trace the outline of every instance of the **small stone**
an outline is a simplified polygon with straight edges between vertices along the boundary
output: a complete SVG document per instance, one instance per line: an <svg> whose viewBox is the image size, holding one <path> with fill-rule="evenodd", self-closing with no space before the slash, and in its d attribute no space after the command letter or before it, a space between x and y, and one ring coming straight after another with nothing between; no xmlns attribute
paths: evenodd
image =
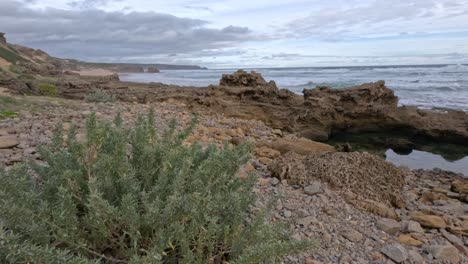
<svg viewBox="0 0 468 264"><path fill-rule="evenodd" d="M327 232L325 232L322 236L323 241L330 243L331 242L333 238L332 235Z"/></svg>
<svg viewBox="0 0 468 264"><path fill-rule="evenodd" d="M339 262L342 263L352 263L352 259L349 255L343 254L340 258Z"/></svg>
<svg viewBox="0 0 468 264"><path fill-rule="evenodd" d="M389 258L398 263L400 263L408 259L408 253L406 249L400 244L392 244L384 247L381 251L381 252Z"/></svg>
<svg viewBox="0 0 468 264"><path fill-rule="evenodd" d="M23 151L23 154L27 156L28 156L32 155L36 153L36 148L32 147L33 148L28 148Z"/></svg>
<svg viewBox="0 0 468 264"><path fill-rule="evenodd" d="M286 218L290 218L292 215L292 213L290 211L286 210L282 212L284 213L283 214Z"/></svg>
<svg viewBox="0 0 468 264"><path fill-rule="evenodd" d="M269 178L258 178L258 180L257 181L260 186L267 186L269 184L270 180Z"/></svg>
<svg viewBox="0 0 468 264"><path fill-rule="evenodd" d="M275 177L273 177L272 179L271 177L270 183L273 187L274 186L278 185L280 181Z"/></svg>
<svg viewBox="0 0 468 264"><path fill-rule="evenodd" d="M418 222L413 221L409 221L407 225L404 229L406 232L413 233L417 233L424 234L424 230Z"/></svg>
<svg viewBox="0 0 468 264"><path fill-rule="evenodd" d="M412 237L411 235L407 234L403 234L398 237L398 240L400 243L412 246L420 246L424 243Z"/></svg>
<svg viewBox="0 0 468 264"><path fill-rule="evenodd" d="M247 163L245 168L247 173L252 173L256 171L252 164L250 162L248 163Z"/></svg>
<svg viewBox="0 0 468 264"><path fill-rule="evenodd" d="M308 195L312 196L316 195L320 193L322 193L322 188L320 183L316 182L312 183L314 184L304 187L304 192Z"/></svg>
<svg viewBox="0 0 468 264"><path fill-rule="evenodd" d="M458 251L454 246L450 245L432 245L425 248L425 251L433 255L434 258L439 261L443 263L459 263L460 261L460 257L458 253Z"/></svg>
<svg viewBox="0 0 468 264"><path fill-rule="evenodd" d="M1 129L0 130L0 136L7 136L9 134L7 130Z"/></svg>
<svg viewBox="0 0 468 264"><path fill-rule="evenodd" d="M19 142L15 136L0 136L0 149L5 149L12 148L20 144L19 143Z"/></svg>
<svg viewBox="0 0 468 264"><path fill-rule="evenodd" d="M349 241L354 242L358 242L362 240L363 239L363 235L357 231L353 229L349 229L342 232L342 236L349 240Z"/></svg>
<svg viewBox="0 0 468 264"><path fill-rule="evenodd" d="M381 261L385 259L385 256L381 253L377 251L373 251L372 253L371 251L370 259L373 261Z"/></svg>
<svg viewBox="0 0 468 264"><path fill-rule="evenodd" d="M395 234L399 232L401 227L400 223L398 221L391 219L384 218L384 219L379 220L377 223L377 228L382 231L388 234Z"/></svg>
<svg viewBox="0 0 468 264"><path fill-rule="evenodd" d="M426 263L424 259L417 251L413 250L409 250L408 253L408 261L411 263L415 263L422 264Z"/></svg>
<svg viewBox="0 0 468 264"><path fill-rule="evenodd" d="M63 130L65 131L69 131L71 128L71 124L69 123L63 123Z"/></svg>
<svg viewBox="0 0 468 264"><path fill-rule="evenodd" d="M279 129L274 129L273 128L272 133L276 135L281 136L283 135L282 131Z"/></svg>
<svg viewBox="0 0 468 264"><path fill-rule="evenodd" d="M316 222L317 222L317 220L316 218L312 216L307 216L309 217L300 218L296 220L296 223L301 226L306 227L307 227L312 224Z"/></svg>
<svg viewBox="0 0 468 264"><path fill-rule="evenodd" d="M448 226L447 225L445 221L442 217L434 215L429 215L422 212L417 211L410 214L410 218L413 220L418 222L423 226L431 228L444 229Z"/></svg>

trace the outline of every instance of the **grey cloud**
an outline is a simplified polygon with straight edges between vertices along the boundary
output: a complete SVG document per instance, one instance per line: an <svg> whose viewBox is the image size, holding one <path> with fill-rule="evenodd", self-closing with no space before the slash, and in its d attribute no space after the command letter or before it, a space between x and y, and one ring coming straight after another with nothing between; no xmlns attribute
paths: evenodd
<svg viewBox="0 0 468 264"><path fill-rule="evenodd" d="M214 12L211 8L203 6L184 6L184 8L192 10L206 11L212 13Z"/></svg>
<svg viewBox="0 0 468 264"><path fill-rule="evenodd" d="M443 28L445 32L448 29L463 29L463 22L458 25L451 23L444 23L438 20L440 18L452 18L459 16L467 15L468 7L465 0L396 0L392 1L384 0L374 0L376 1L363 2L363 4L350 6L338 6L335 8L316 10L308 16L294 20L279 30L283 35L288 34L297 37L314 37L329 41L339 41L362 37L385 35L397 35L402 31L406 31L411 32L420 27L436 32Z"/></svg>
<svg viewBox="0 0 468 264"><path fill-rule="evenodd" d="M26 7L17 1L3 0L0 3L0 30L6 32L10 42L26 45L42 49L58 57L67 57L93 61L106 60L124 60L136 57L143 58L154 55L183 53L187 54L201 52L205 50L213 50L234 47L245 41L257 39L248 28L232 26L221 29L216 29L205 27L210 23L203 20L177 17L172 15L149 12L108 12L96 9L74 10L65 10L49 8L37 10Z"/></svg>
<svg viewBox="0 0 468 264"><path fill-rule="evenodd" d="M72 1L67 4L71 6L71 7L87 9L90 8L94 8L107 5L108 3L115 2L121 2L124 0L79 0L77 1Z"/></svg>

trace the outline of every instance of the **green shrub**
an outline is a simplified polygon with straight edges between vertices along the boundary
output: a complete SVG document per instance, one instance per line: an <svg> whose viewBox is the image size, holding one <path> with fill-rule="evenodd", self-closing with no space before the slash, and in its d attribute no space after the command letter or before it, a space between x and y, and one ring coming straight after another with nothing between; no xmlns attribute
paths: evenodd
<svg viewBox="0 0 468 264"><path fill-rule="evenodd" d="M111 94L109 94L103 91L98 89L94 89L92 93L88 94L85 99L88 102L98 102L102 103L111 102L115 102L116 100L116 99L115 95Z"/></svg>
<svg viewBox="0 0 468 264"><path fill-rule="evenodd" d="M39 149L41 156L47 165L38 165L32 162L15 168L8 172L0 171L0 222L4 224L3 233L0 226L0 263L258 263L275 261L282 255L302 250L311 245L310 241L291 241L284 232L265 223L266 210L253 216L250 212L256 198L252 192L254 177L242 181L235 174L240 165L248 160L250 147L246 145L218 149L213 146L203 149L199 145L185 146L182 141L191 133L193 125L181 132L176 132L174 123L160 136L155 132L152 111L147 118L140 117L134 128L127 129L122 127L122 121L118 115L113 124L97 121L94 113L87 121L87 141L81 144L76 140L75 129L71 128L64 143L61 126L57 127L51 145Z"/></svg>
<svg viewBox="0 0 468 264"><path fill-rule="evenodd" d="M0 109L0 119L13 118L18 117L18 113L10 110L4 110Z"/></svg>
<svg viewBox="0 0 468 264"><path fill-rule="evenodd" d="M57 95L57 90L55 85L54 84L42 83L38 85L40 93L47 96L54 97Z"/></svg>
<svg viewBox="0 0 468 264"><path fill-rule="evenodd" d="M0 57L1 57L7 61L13 64L17 64L15 63L19 61L24 61L24 59L22 57L15 53L10 50L3 47L0 47Z"/></svg>

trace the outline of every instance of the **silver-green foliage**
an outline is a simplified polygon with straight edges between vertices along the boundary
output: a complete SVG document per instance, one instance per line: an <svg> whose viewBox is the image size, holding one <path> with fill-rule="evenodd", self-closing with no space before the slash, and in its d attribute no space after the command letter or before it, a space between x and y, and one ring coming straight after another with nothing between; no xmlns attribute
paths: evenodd
<svg viewBox="0 0 468 264"><path fill-rule="evenodd" d="M111 102L115 102L116 100L116 96L103 91L98 89L94 89L91 93L86 96L85 99L88 102L95 102L102 103Z"/></svg>
<svg viewBox="0 0 468 264"><path fill-rule="evenodd" d="M181 132L177 132L174 125L158 137L153 124L154 118L152 112L146 117L141 117L133 128L127 129L122 126L122 121L118 115L113 123L98 122L93 114L87 121L87 143L78 143L73 127L64 143L61 126L56 129L51 145L40 150L41 157L48 165L24 164L9 171L0 170L0 263L261 263L274 261L285 254L304 249L311 242L291 242L284 233L265 223L266 210L252 217L250 212L255 200L252 190L254 179L241 180L234 175L238 169L249 157L249 145L218 149L213 146L203 149L199 145L185 146L182 141L191 133L193 125Z"/></svg>

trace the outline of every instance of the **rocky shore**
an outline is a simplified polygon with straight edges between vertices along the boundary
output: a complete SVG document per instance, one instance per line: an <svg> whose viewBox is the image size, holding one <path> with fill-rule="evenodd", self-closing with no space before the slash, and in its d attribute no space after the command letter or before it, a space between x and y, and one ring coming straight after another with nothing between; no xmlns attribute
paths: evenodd
<svg viewBox="0 0 468 264"><path fill-rule="evenodd" d="M257 177L256 192L258 210L277 198L270 220L273 223L283 223L289 226L294 239L318 239L320 246L301 255L286 257L285 263L468 263L468 180L462 175L438 170L428 171L399 168L372 154L346 151L314 141L327 139L337 131L352 133L373 130L404 130L411 134L408 138L426 137L466 144L468 136L467 115L461 112L451 111L447 113L424 111L409 107L397 107L397 99L382 81L337 91L324 87L304 91L303 97L284 90L279 90L273 82L268 83L254 73L237 72L233 75L223 76L219 85L201 89L169 86L161 84L134 84L120 82L117 76L105 77L81 77L63 74L58 85L57 97L22 96L23 88L11 85L1 91L2 103L18 115L0 120L0 163L8 168L24 159L41 160L36 148L50 141L54 127L62 121L64 130L69 129L71 123L78 124L78 138L84 140L85 117L94 111L100 119L111 119L120 111L125 124L133 123L138 115L152 108L156 110L156 123L160 132L174 118L182 128L190 121L194 113L200 114L200 122L186 142L190 144L196 141L204 145L212 143L220 146L226 142L234 145L247 140L255 144L254 157L237 173L241 179L253 174ZM88 103L83 100L95 87L115 96L119 100L109 103Z"/></svg>

